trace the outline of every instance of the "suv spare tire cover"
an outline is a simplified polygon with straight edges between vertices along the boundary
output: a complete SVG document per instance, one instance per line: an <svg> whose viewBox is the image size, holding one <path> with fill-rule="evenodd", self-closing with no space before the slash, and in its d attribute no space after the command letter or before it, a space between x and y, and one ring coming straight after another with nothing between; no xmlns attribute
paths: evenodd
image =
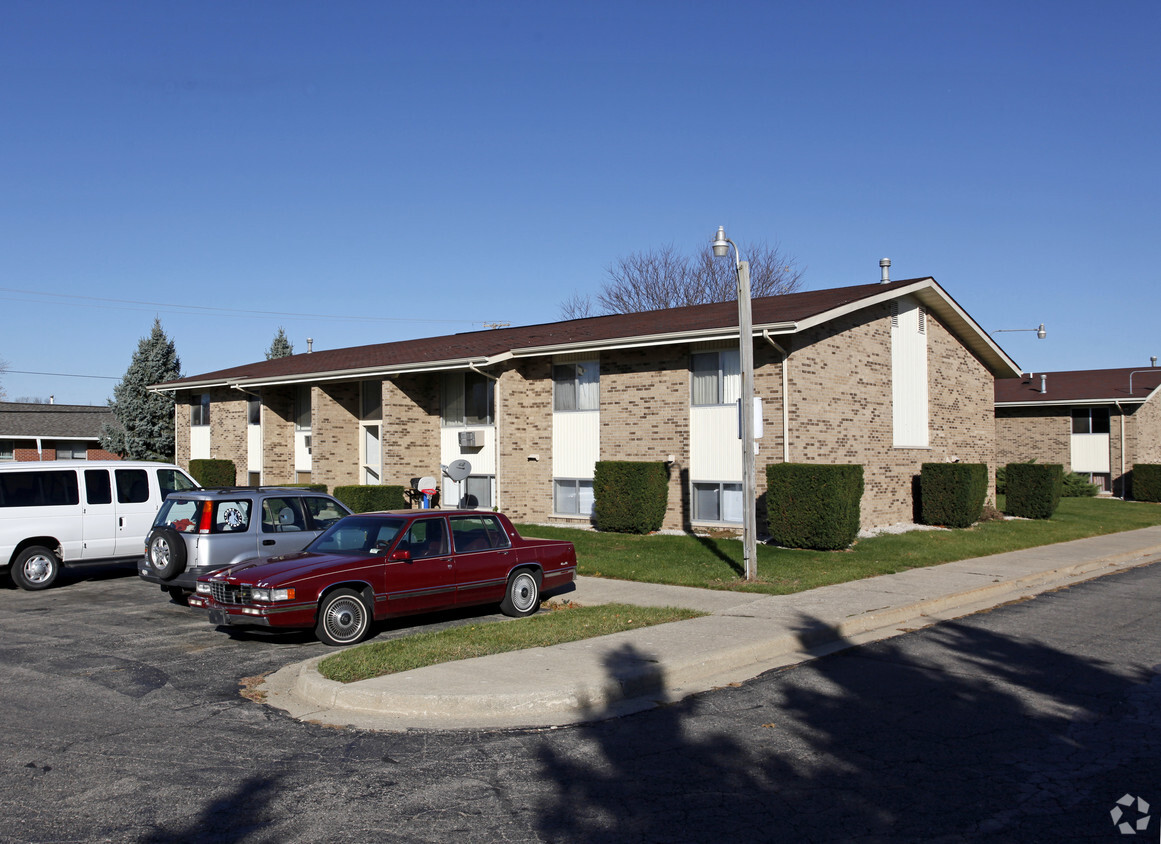
<svg viewBox="0 0 1161 844"><path fill-rule="evenodd" d="M170 527L155 527L149 535L146 544L146 555L148 563L159 578L166 579L174 577L185 569L187 558L187 552L184 539L179 532Z"/></svg>

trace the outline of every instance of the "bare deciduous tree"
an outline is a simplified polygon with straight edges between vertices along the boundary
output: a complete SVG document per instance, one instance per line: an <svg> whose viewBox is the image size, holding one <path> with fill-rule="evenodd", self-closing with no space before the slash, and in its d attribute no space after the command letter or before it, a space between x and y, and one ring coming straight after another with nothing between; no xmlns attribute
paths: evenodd
<svg viewBox="0 0 1161 844"><path fill-rule="evenodd" d="M596 295L577 293L561 304L562 318L570 319L619 313L629 313L734 300L737 294L736 269L732 253L728 259L715 259L708 244L694 257L681 254L671 245L621 258L607 269L608 278ZM801 286L802 271L798 269L796 260L783 254L778 247L764 243L741 247L742 258L750 263L751 297L763 297L793 292Z"/></svg>

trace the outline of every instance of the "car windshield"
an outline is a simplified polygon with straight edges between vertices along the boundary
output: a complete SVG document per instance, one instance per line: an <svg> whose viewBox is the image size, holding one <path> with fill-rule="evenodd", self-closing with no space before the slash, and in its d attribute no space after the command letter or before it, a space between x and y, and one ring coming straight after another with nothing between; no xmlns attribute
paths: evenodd
<svg viewBox="0 0 1161 844"><path fill-rule="evenodd" d="M367 555L384 554L390 546L406 522L400 519L353 515L343 518L330 527L309 545L306 550L317 553Z"/></svg>

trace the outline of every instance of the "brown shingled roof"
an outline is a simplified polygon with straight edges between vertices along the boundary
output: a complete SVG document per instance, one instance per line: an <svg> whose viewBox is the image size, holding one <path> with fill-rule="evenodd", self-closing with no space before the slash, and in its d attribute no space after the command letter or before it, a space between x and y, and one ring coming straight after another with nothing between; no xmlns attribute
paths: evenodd
<svg viewBox="0 0 1161 844"><path fill-rule="evenodd" d="M107 424L118 427L111 408L106 406L71 405L13 402L0 402L0 436L11 438L30 438L41 437L63 439L98 439L101 435L103 426Z"/></svg>
<svg viewBox="0 0 1161 844"><path fill-rule="evenodd" d="M349 373L356 378L359 371L410 367L469 360L477 363L507 353L549 347L603 343L703 331L726 330L738 326L737 303L727 302L636 313L611 315L526 326L494 329L299 354L186 377L155 386L174 388L245 382L283 381L323 373ZM882 284L869 284L756 298L751 302L754 328L799 323L878 296L919 284L935 285L932 279L911 279Z"/></svg>
<svg viewBox="0 0 1161 844"><path fill-rule="evenodd" d="M1079 402L1144 401L1154 389L1161 385L1161 368L1124 368L1097 370L1066 371L1026 374L1021 379L996 379L995 384L995 403L1029 403ZM1041 375L1045 376L1046 392L1041 392ZM1130 394L1130 377L1133 389Z"/></svg>

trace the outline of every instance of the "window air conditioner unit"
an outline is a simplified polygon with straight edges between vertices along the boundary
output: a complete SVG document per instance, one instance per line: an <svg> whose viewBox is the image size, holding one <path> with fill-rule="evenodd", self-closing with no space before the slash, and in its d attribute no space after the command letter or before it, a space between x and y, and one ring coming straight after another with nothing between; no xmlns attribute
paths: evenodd
<svg viewBox="0 0 1161 844"><path fill-rule="evenodd" d="M471 431L462 431L458 433L458 442L460 447L483 447L483 432Z"/></svg>

